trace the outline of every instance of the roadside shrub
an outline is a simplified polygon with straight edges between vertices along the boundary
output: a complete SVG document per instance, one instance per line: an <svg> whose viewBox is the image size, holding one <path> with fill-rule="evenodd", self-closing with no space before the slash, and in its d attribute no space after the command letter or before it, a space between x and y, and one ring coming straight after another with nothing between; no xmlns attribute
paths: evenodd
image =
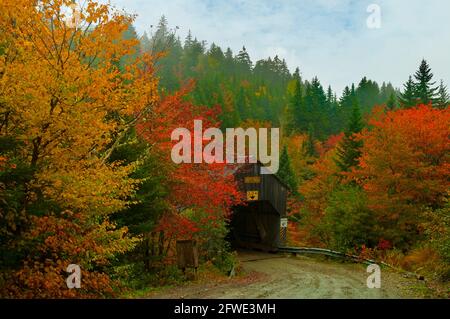
<svg viewBox="0 0 450 319"><path fill-rule="evenodd" d="M372 211L366 207L367 202L365 193L361 189L356 186L347 185L333 192L330 197L328 204L325 210L325 215L318 226L318 230L321 234L321 238L328 238L328 246L334 249L344 251L365 245L369 247L373 247L378 244L378 239L374 227L375 223Z"/></svg>
<svg viewBox="0 0 450 319"><path fill-rule="evenodd" d="M428 244L438 255L439 259L432 269L441 281L448 282L450 281L450 206L447 199L445 206L442 208L434 210L428 210L425 214L428 222L424 224L425 232L429 239Z"/></svg>
<svg viewBox="0 0 450 319"><path fill-rule="evenodd" d="M204 262L211 261L214 266L224 273L226 273L230 271L236 263L236 256L231 251L230 243L225 239L228 232L226 219L222 217L217 217L212 214L208 214L200 210L186 210L183 215L195 224L198 230L195 234L194 238L197 240L200 257L200 262Z"/></svg>

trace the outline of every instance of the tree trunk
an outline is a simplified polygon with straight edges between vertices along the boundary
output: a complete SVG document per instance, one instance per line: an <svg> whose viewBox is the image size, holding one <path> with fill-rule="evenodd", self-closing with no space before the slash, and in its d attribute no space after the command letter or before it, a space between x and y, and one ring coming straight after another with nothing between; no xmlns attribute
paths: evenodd
<svg viewBox="0 0 450 319"><path fill-rule="evenodd" d="M146 271L150 271L150 237L147 233L147 235L145 235L144 244L144 267Z"/></svg>
<svg viewBox="0 0 450 319"><path fill-rule="evenodd" d="M159 234L158 251L158 256L162 257L164 252L164 231L160 231Z"/></svg>

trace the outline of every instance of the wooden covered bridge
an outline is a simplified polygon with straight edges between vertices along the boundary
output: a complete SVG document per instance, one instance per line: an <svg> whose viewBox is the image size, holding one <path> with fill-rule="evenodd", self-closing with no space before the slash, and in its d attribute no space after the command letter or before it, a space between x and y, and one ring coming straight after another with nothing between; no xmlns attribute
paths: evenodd
<svg viewBox="0 0 450 319"><path fill-rule="evenodd" d="M234 207L233 211L233 215L230 226L230 239L233 245L239 247L258 249L266 251L275 251L281 246L285 245L287 225L286 207L288 187L274 174L261 174L264 167L260 162L253 164L243 164L238 167L234 173L238 181L240 189L246 195L246 201L244 205Z"/></svg>

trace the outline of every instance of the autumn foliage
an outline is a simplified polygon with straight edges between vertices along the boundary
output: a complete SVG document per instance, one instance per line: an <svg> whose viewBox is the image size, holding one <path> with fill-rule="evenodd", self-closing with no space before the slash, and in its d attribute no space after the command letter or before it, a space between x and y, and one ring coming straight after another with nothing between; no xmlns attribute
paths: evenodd
<svg viewBox="0 0 450 319"><path fill-rule="evenodd" d="M194 119L203 119L205 124L218 127L218 108L196 107L185 97L194 83L188 84L184 89L161 98L153 65L157 57L138 52L139 40L125 36L134 18L116 10L109 5L87 0L76 22L69 20L71 0L50 1L6 0L1 2L0 25L0 122L1 141L0 174L0 233L2 244L0 295L4 297L47 298L103 297L112 296L121 287L112 279L112 261L135 250L154 234L159 233L159 245L166 246L166 252L176 239L195 237L202 229L221 225L229 215L231 206L240 201L233 175L226 174L225 165L175 165L170 161L171 131L178 127L191 128ZM125 214L138 204L150 210L148 216L144 216L144 229L130 234L126 223L115 215ZM82 270L82 289L68 289L66 283L68 264L78 264ZM153 196L152 202L145 202L145 190L139 190L151 179L162 181L153 188L163 191ZM156 202L160 213L153 215L150 205ZM122 156L126 148L132 152L131 156ZM139 145L141 149L133 149L130 145Z"/></svg>
<svg viewBox="0 0 450 319"><path fill-rule="evenodd" d="M107 295L113 292L109 276L101 271L110 258L133 247L134 240L126 237L126 228L116 229L107 217L112 213L127 207L130 196L137 186L137 181L128 177L134 166L107 161L117 136L126 128L126 122L142 112L157 100L155 79L151 77L151 59L146 56L124 70L119 70L119 58L133 52L136 42L121 39L132 19L114 11L108 6L89 1L82 14L79 26L73 27L66 23L65 13L72 1L7 1L2 1L0 24L0 44L2 51L0 65L0 98L2 119L1 130L2 140L12 142L15 146L4 152L7 161L20 163L20 170L26 170L28 175L22 179L8 179L8 175L21 174L19 170L2 171L2 220L2 249L16 251L16 266L3 273L2 295L29 297L74 297ZM81 291L67 290L65 268L72 263L80 265L85 279ZM19 198L12 198L14 189L21 190Z"/></svg>
<svg viewBox="0 0 450 319"><path fill-rule="evenodd" d="M373 116L369 123L370 129L362 133L360 137L364 143L359 167L349 174L362 188L368 197L368 207L372 209L381 227L386 229L388 238L394 243L406 245L412 245L424 231L422 225L424 218L423 212L426 207L438 208L443 206L449 185L448 177L450 172L450 150L449 133L450 113L449 109L436 109L431 106L420 105L415 108L384 113L379 109L375 111Z"/></svg>
<svg viewBox="0 0 450 319"><path fill-rule="evenodd" d="M378 109L369 123L370 129L363 133L360 138L364 141L363 153L360 159L360 166L350 176L355 178L371 198L371 207L378 210L382 210L394 217L412 206L430 205L436 207L442 205L445 193L449 185L448 176L450 172L449 153L450 149L449 134L450 113L448 109L441 110L432 108L431 106L420 105L415 108L385 113Z"/></svg>
<svg viewBox="0 0 450 319"><path fill-rule="evenodd" d="M168 208L163 215L155 231L164 233L165 245L171 245L175 239L189 239L194 238L200 241L205 240L197 235L205 225L209 227L216 227L224 220L230 217L232 207L242 202L242 195L238 190L234 177L227 168L227 164L187 163L180 165L173 164L170 157L171 149L175 142L170 140L171 132L177 128L186 128L192 132L194 131L194 120L203 120L203 127L220 127L218 119L219 107L211 108L195 105L187 99L186 94L191 90L193 83L188 83L183 89L170 96L166 96L156 107L151 114L137 123L137 132L146 142L156 147L151 151L158 153L162 161L167 162L170 184L168 188L170 192ZM204 217L194 220L184 213L191 210L206 213Z"/></svg>
<svg viewBox="0 0 450 319"><path fill-rule="evenodd" d="M310 244L329 246L344 250L348 249L358 251L363 245L367 249L386 250L396 248L406 251L415 247L433 233L429 219L439 219L437 212L445 206L448 188L450 144L448 139L449 133L450 113L448 109L437 109L429 105L418 105L417 107L386 112L383 107L375 108L371 115L366 129L354 137L362 142L361 156L358 160L358 164L349 171L343 172L334 164L335 149L328 150L312 166L315 176L300 186L300 192L305 198L301 208L303 218L300 229L308 235Z"/></svg>
<svg viewBox="0 0 450 319"><path fill-rule="evenodd" d="M224 260L227 268L226 226L233 206L243 202L231 169L225 164L174 164L171 159L171 132L178 127L193 131L194 120L202 120L205 128L240 123L242 127L275 126L275 111L285 106L270 107L274 100L266 85L258 84L256 92L249 91L254 85L247 80L227 76L238 84L239 92L235 92L212 76L221 94L214 94L181 77L176 90L162 88L159 83L169 79L157 77L156 62L167 53L147 54L135 36L129 36L134 17L92 0L86 1L75 21L70 18L72 0L1 0L0 8L0 298L87 298L110 297L120 293L129 270L150 274L171 265L176 239L195 239L200 244L202 261ZM307 132L292 128L292 134L284 138L284 178L299 186L290 196L288 204L290 244L320 246L356 252L366 256L375 251L385 252L397 249L409 254L404 262L406 266L429 259L437 262L450 261L448 199L450 164L450 112L448 108L419 105L413 108L387 111L384 107L375 108L364 130L338 134L341 124L322 130L331 134L324 142L318 141L312 128ZM316 78L304 95L300 90L300 79L294 84L284 63L276 57L273 62L269 58L267 65L278 65L277 85L288 85L289 92L313 109L314 94L323 90ZM358 151L344 171L336 163L337 152L346 138L358 142L352 144ZM82 271L82 289L67 289L68 264L78 264ZM244 74L254 72L245 49L236 58ZM329 106L338 105L336 98L327 97ZM186 48L200 44L188 38ZM205 107L192 101L212 101ZM305 126L305 118L296 116L296 121ZM224 60L234 59L230 50ZM449 266L441 268L450 277ZM250 99L259 106L249 108ZM215 60L211 56L199 64Z"/></svg>

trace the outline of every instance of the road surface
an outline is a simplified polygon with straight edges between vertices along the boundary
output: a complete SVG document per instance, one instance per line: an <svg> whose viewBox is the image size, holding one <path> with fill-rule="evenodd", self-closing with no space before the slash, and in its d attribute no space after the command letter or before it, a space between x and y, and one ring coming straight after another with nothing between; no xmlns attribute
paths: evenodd
<svg viewBox="0 0 450 319"><path fill-rule="evenodd" d="M181 287L165 289L148 297L153 298L217 298L236 299L259 298L367 298L411 298L418 297L418 291L425 289L425 283L414 278L407 278L400 274L384 268L381 271L381 289L369 289L366 284L367 278L370 274L366 272L366 266L359 264L301 256L277 255L252 252L241 252L239 256L243 271L248 275L243 279L238 277L220 282L203 282L191 283Z"/></svg>

